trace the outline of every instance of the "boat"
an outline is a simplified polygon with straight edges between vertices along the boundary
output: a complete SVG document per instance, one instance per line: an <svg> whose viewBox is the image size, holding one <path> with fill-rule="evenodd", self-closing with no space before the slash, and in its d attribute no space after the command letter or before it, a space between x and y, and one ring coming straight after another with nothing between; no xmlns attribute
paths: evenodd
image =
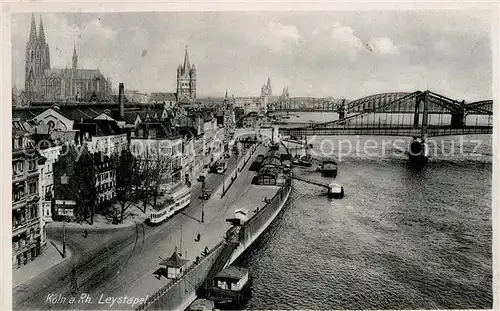
<svg viewBox="0 0 500 311"><path fill-rule="evenodd" d="M322 162L320 168L319 166L318 170L324 177L336 177L337 175L338 167L336 162L332 160L326 160Z"/></svg>
<svg viewBox="0 0 500 311"><path fill-rule="evenodd" d="M333 198L343 198L344 196L344 188L338 184L334 183L332 183L328 185L328 197Z"/></svg>
<svg viewBox="0 0 500 311"><path fill-rule="evenodd" d="M298 165L306 167L311 167L312 165L312 156L308 154L306 155L301 157L299 161L298 160Z"/></svg>
<svg viewBox="0 0 500 311"><path fill-rule="evenodd" d="M261 154L257 156L256 159L251 165L249 169L251 171L257 171L259 170L264 159L264 155Z"/></svg>
<svg viewBox="0 0 500 311"><path fill-rule="evenodd" d="M235 309L241 306L250 298L252 279L247 268L232 266L227 266L214 277L211 282L204 290L204 297L214 302L216 308L221 309Z"/></svg>

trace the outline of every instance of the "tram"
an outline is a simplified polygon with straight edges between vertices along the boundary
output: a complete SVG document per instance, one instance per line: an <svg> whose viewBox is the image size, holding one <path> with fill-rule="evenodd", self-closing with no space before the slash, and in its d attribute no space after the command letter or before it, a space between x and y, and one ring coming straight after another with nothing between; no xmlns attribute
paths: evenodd
<svg viewBox="0 0 500 311"><path fill-rule="evenodd" d="M191 199L191 188L185 187L173 194L167 202L171 203L164 204L161 209L157 210L153 209L149 212L149 216L146 222L151 225L158 225L170 218L176 213L180 211L189 206Z"/></svg>

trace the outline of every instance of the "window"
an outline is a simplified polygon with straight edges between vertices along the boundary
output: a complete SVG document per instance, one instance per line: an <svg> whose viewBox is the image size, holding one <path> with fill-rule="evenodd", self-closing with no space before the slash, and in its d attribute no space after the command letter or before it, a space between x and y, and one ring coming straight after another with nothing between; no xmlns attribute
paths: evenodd
<svg viewBox="0 0 500 311"><path fill-rule="evenodd" d="M23 161L18 161L13 163L13 173L14 175L18 175L23 173Z"/></svg>
<svg viewBox="0 0 500 311"><path fill-rule="evenodd" d="M24 187L24 183L17 186L15 186L14 191L14 201L16 202L24 198L25 194Z"/></svg>
<svg viewBox="0 0 500 311"><path fill-rule="evenodd" d="M37 185L39 183L35 180L36 181L32 181L28 182L28 188L29 194L34 194L38 192Z"/></svg>
<svg viewBox="0 0 500 311"><path fill-rule="evenodd" d="M37 166L36 168L36 164L35 160L29 160L29 166L28 171L30 171L30 172L34 170L36 170Z"/></svg>

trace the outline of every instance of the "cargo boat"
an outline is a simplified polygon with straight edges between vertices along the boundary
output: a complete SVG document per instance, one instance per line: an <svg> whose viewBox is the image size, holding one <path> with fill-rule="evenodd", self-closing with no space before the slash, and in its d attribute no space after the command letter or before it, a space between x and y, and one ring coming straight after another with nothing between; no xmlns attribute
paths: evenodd
<svg viewBox="0 0 500 311"><path fill-rule="evenodd" d="M300 158L300 159L297 164L298 165L306 167L311 167L312 165L312 156L308 154Z"/></svg>
<svg viewBox="0 0 500 311"><path fill-rule="evenodd" d="M336 162L332 160L327 160L322 162L320 168L319 166L318 171L325 177L336 177L337 175L338 170L338 166Z"/></svg>
<svg viewBox="0 0 500 311"><path fill-rule="evenodd" d="M227 266L213 278L211 282L204 290L204 294L205 298L214 302L215 308L222 309L235 309L242 306L251 296L251 287L252 281L248 269L240 267L231 266Z"/></svg>

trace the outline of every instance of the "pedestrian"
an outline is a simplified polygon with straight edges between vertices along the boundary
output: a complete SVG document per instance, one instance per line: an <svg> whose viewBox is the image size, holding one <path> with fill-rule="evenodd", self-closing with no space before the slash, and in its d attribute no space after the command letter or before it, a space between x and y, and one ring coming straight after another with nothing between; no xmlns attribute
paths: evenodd
<svg viewBox="0 0 500 311"><path fill-rule="evenodd" d="M84 231L84 238L87 238L88 234L88 232L86 228Z"/></svg>

